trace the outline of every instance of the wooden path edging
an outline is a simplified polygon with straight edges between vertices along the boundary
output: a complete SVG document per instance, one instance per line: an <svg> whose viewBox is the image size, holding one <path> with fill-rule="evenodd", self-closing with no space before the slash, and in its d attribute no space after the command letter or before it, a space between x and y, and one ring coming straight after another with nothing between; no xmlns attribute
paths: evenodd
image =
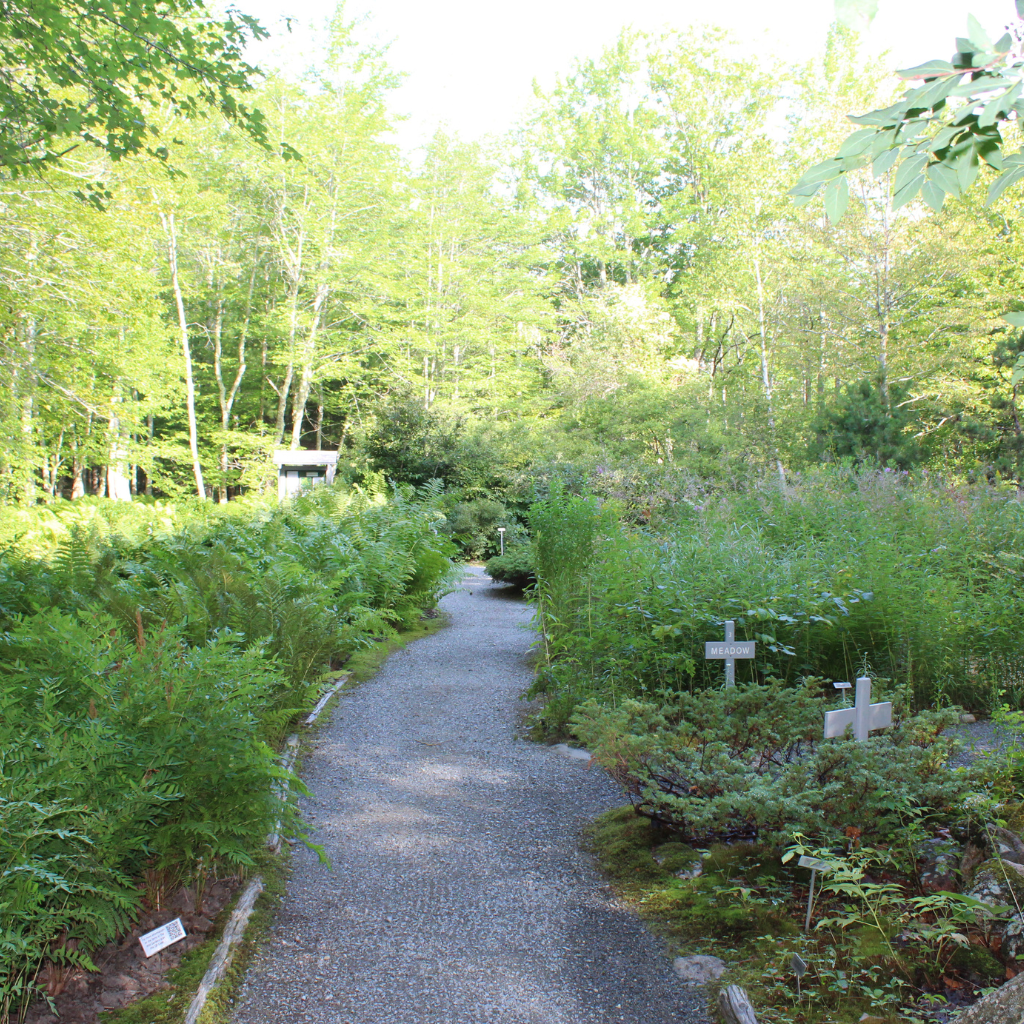
<svg viewBox="0 0 1024 1024"><path fill-rule="evenodd" d="M264 889L264 882L261 875L257 875L249 882L233 910L209 965L185 1015L184 1024L196 1024L210 994L221 979L230 963L234 949L243 937L257 899ZM315 722L330 700L351 678L351 673L342 673L337 678L337 682L323 694L303 724L308 727ZM280 766L287 771L292 771L299 751L299 736L296 732L287 738L279 759ZM275 831L267 837L267 848L277 856L282 848L281 825L278 821ZM287 788L282 781L282 790Z"/></svg>

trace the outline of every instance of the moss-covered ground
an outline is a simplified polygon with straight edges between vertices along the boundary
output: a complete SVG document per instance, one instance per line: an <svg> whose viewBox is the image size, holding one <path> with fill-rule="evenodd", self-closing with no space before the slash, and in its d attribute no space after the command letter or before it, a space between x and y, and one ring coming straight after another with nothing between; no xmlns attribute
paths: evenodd
<svg viewBox="0 0 1024 1024"><path fill-rule="evenodd" d="M924 990L932 986L937 1005L944 1001L942 979L954 990L966 976L979 988L1003 978L1004 966L985 948L973 945L959 950L952 944L938 967L928 947L901 948L896 940L897 926L885 920L886 935L868 924L813 928L807 936L802 932L810 872L782 862L782 849L739 844L693 850L626 806L605 813L591 826L590 837L595 855L621 897L631 904L665 940L671 955L715 954L731 966L710 995L715 999L719 986L737 984L747 991L762 1021L772 1024L855 1024L863 1019L895 1024L929 1020L924 1010L906 1008ZM808 965L798 990L793 964L794 953ZM815 924L826 914L823 899L815 907ZM842 912L842 904L834 898L828 913Z"/></svg>

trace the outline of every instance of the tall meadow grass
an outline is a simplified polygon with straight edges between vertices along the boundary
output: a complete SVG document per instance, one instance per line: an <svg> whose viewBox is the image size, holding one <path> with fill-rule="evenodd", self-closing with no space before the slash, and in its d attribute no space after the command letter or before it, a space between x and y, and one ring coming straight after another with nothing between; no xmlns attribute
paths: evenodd
<svg viewBox="0 0 1024 1024"><path fill-rule="evenodd" d="M864 673L908 689L917 707L956 704L983 711L993 708L1003 690L1011 706L1024 703L1024 507L1015 494L894 473L828 471L781 486L776 483L712 494L702 501L678 500L648 527L622 524L612 503L556 494L534 507L533 526L538 554L540 613L548 656L534 689L548 694L546 718L553 729L562 728L580 701L594 697L612 705L623 696L710 687L722 682L722 662L704 661L703 643L723 637L724 620L735 619L738 638L758 641L758 658L737 664L738 678L795 680L808 674L841 681Z"/></svg>

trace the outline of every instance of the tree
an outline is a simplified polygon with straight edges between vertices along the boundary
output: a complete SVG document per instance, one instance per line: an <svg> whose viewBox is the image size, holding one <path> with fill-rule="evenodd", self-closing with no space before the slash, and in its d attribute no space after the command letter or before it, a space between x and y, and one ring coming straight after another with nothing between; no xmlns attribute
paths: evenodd
<svg viewBox="0 0 1024 1024"><path fill-rule="evenodd" d="M1009 186L1024 178L1024 154L1004 155L1000 126L1024 114L1024 37L1018 24L994 42L975 17L968 17L968 37L958 37L952 61L936 59L896 73L903 81L916 82L896 104L849 118L863 127L846 138L835 156L809 169L790 192L800 204L806 203L824 186L825 209L834 223L841 219L849 202L849 172L869 167L876 179L895 169L893 208L897 209L919 196L934 210L940 210L947 195L958 197L976 182L983 162L1000 173L987 192L990 204ZM1024 20L1024 0L1016 0L1017 16Z"/></svg>
<svg viewBox="0 0 1024 1024"><path fill-rule="evenodd" d="M143 151L165 161L170 155L152 111L167 105L190 119L213 107L265 148L270 145L262 113L240 101L238 94L251 91L256 70L242 58L248 41L268 36L252 17L235 12L214 16L202 0L25 0L0 0L0 169L14 176L58 165L67 154L84 143L117 160ZM110 197L104 185L86 186L95 203ZM296 155L285 143L281 146L284 156Z"/></svg>

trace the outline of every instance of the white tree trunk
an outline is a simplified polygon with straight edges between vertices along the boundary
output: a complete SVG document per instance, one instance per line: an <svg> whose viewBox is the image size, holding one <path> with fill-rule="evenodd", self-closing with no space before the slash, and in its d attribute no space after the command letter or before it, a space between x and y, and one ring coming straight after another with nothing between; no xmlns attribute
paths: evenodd
<svg viewBox="0 0 1024 1024"><path fill-rule="evenodd" d="M192 456L194 477L199 498L205 500L206 494L198 448L197 420L195 410L195 388L189 335L178 271L175 223L173 214L166 215L162 213L160 215L168 241L168 251L172 288L176 304L179 332L184 362L190 451Z"/></svg>

